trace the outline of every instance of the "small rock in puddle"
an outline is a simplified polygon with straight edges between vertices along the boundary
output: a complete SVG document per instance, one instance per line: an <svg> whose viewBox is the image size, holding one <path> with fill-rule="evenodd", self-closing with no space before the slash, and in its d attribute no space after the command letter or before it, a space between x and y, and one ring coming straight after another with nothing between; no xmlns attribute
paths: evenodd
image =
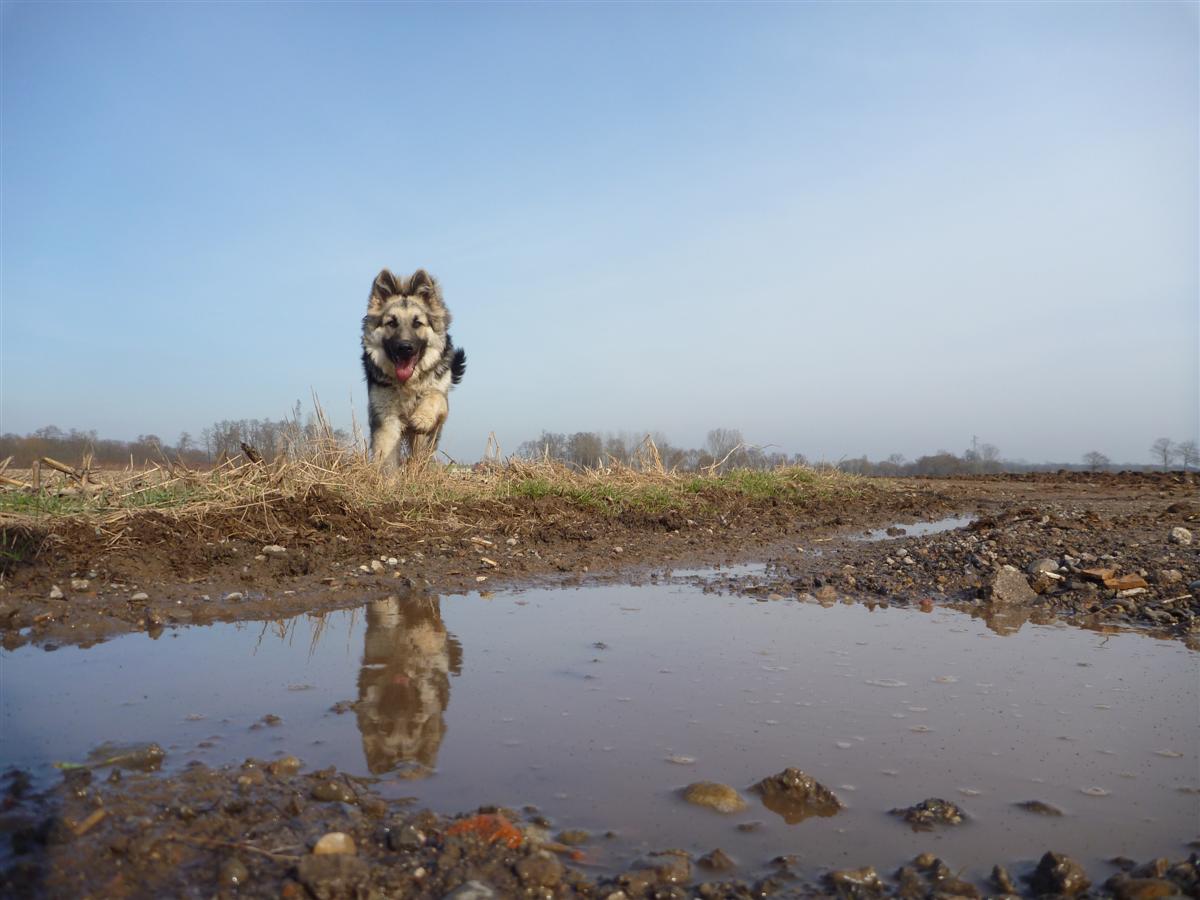
<svg viewBox="0 0 1200 900"><path fill-rule="evenodd" d="M856 896L866 893L872 894L882 892L883 886L878 875L873 867L868 866L857 869L844 869L828 872L825 876L826 883L840 896Z"/></svg>
<svg viewBox="0 0 1200 900"><path fill-rule="evenodd" d="M1054 817L1060 817L1064 815L1062 810L1050 804L1037 800L1031 800L1014 804L1019 808L1040 815Z"/></svg>
<svg viewBox="0 0 1200 900"><path fill-rule="evenodd" d="M683 799L692 804L709 808L722 813L731 813L739 811L746 807L746 802L735 789L727 785L714 782L703 781L693 783L684 788L682 793Z"/></svg>
<svg viewBox="0 0 1200 900"><path fill-rule="evenodd" d="M1083 892L1091 885L1082 866L1075 860L1065 855L1048 851L1041 859L1035 871L1027 879L1032 890L1039 895L1054 895L1071 896Z"/></svg>
<svg viewBox="0 0 1200 900"><path fill-rule="evenodd" d="M700 867L709 871L718 872L726 871L735 868L736 864L733 859L720 848L716 848L698 859L697 863Z"/></svg>
<svg viewBox="0 0 1200 900"><path fill-rule="evenodd" d="M103 768L112 767L129 770L150 772L159 770L166 753L157 743L139 744L118 744L109 742L99 745L90 752L87 759L87 765L93 768Z"/></svg>
<svg viewBox="0 0 1200 900"><path fill-rule="evenodd" d="M900 816L917 831L931 831L935 825L957 825L962 823L965 817L961 809L954 803L938 798L928 798L908 808L899 808L891 810L891 814Z"/></svg>
<svg viewBox="0 0 1200 900"><path fill-rule="evenodd" d="M795 824L811 817L830 817L842 810L843 805L833 792L799 769L789 767L779 773L763 779L750 789L759 794L765 806L782 817L787 824Z"/></svg>

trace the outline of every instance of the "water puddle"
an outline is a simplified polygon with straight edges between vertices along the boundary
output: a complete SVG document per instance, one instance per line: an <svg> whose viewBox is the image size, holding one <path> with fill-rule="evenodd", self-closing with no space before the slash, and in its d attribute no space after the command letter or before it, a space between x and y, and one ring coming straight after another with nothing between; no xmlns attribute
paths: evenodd
<svg viewBox="0 0 1200 900"><path fill-rule="evenodd" d="M966 527L975 519L971 515L955 515L936 520L909 524L903 523L895 523L884 528L869 530L853 539L871 542L906 537L925 537Z"/></svg>
<svg viewBox="0 0 1200 900"><path fill-rule="evenodd" d="M467 811L483 803L537 807L557 825L618 834L597 844L600 862L620 866L641 850L680 847L699 854L719 846L752 870L780 854L801 853L806 866L893 865L929 850L980 877L995 863L1034 858L1050 847L1090 863L1114 856L1177 855L1196 834L1200 653L1134 633L1104 635L1061 626L1011 622L998 632L962 613L753 601L704 593L698 586L663 584L376 601L361 609L273 622L190 628L151 638L132 634L86 650L21 648L0 656L2 759L50 779L54 760L83 761L100 742L156 741L167 750L167 770L197 758L212 765L294 752L311 768L333 764L353 773L381 775L387 796L411 796L441 812ZM846 809L789 824L746 788L790 765L801 769L835 792ZM917 833L887 811L932 797L958 803L969 819L961 826ZM704 779L734 786L748 802L745 811L726 816L682 802L680 788ZM1054 806L1066 817L1038 815L1016 805L1030 800Z"/></svg>

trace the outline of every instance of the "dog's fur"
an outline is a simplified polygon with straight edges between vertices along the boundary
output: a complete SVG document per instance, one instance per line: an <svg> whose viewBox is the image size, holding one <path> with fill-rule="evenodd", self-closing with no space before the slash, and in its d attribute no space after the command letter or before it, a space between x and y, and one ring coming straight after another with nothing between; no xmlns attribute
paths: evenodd
<svg viewBox="0 0 1200 900"><path fill-rule="evenodd" d="M362 359L368 390L369 421L372 456L383 466L397 465L404 444L412 461L424 461L434 454L448 413L448 394L451 386L460 382L466 367L465 351L454 347L448 331L451 319L437 281L421 268L404 280L383 268L372 285L367 311L363 320Z"/></svg>

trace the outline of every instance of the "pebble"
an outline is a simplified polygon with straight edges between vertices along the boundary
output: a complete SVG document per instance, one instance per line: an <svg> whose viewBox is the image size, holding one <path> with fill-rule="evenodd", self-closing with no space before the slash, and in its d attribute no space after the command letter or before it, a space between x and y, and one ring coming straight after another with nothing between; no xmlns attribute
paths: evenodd
<svg viewBox="0 0 1200 900"><path fill-rule="evenodd" d="M1000 569L994 577L991 586L990 597L993 603L1006 604L1027 604L1036 602L1038 596L1030 586L1028 580L1014 567L1006 565Z"/></svg>
<svg viewBox="0 0 1200 900"><path fill-rule="evenodd" d="M261 552L263 555L270 556L281 556L286 555L287 549L283 546L276 544L271 544L262 547Z"/></svg>
<svg viewBox="0 0 1200 900"><path fill-rule="evenodd" d="M64 599L64 593L58 585L52 585L52 586L49 592L49 599L55 600Z"/></svg>
<svg viewBox="0 0 1200 900"><path fill-rule="evenodd" d="M444 895L443 900L491 900L497 896L495 890L485 883L475 880L466 882Z"/></svg>
<svg viewBox="0 0 1200 900"><path fill-rule="evenodd" d="M72 590L79 591L84 591L88 590L90 582L86 579L80 578L72 578L70 582ZM1190 534L1189 536L1189 542L1190 540Z"/></svg>
<svg viewBox="0 0 1200 900"><path fill-rule="evenodd" d="M1171 528L1168 537L1169 542L1186 546L1191 544L1193 540L1193 535L1188 529L1178 526Z"/></svg>
<svg viewBox="0 0 1200 900"><path fill-rule="evenodd" d="M731 813L739 811L746 807L746 802L735 789L728 785L714 782L703 781L693 783L684 788L682 796L684 800L695 805L707 807L722 813Z"/></svg>
<svg viewBox="0 0 1200 900"><path fill-rule="evenodd" d="M1037 800L1032 800L1015 803L1016 806L1029 812L1045 816L1057 817L1061 817L1063 814L1062 810L1050 804Z"/></svg>
<svg viewBox="0 0 1200 900"><path fill-rule="evenodd" d="M522 859L516 864L515 869L517 875L524 885L553 888L559 884L563 875L563 867L560 861L549 852L542 851L534 855Z"/></svg>
<svg viewBox="0 0 1200 900"><path fill-rule="evenodd" d="M385 569L385 564L377 560L372 560L370 564L370 571L377 573L383 572Z"/></svg>
<svg viewBox="0 0 1200 900"><path fill-rule="evenodd" d="M873 867L868 866L858 869L849 869L835 870L826 874L825 878L828 884L840 894L844 891L846 895L857 896L864 889L873 892L883 889L878 875Z"/></svg>
<svg viewBox="0 0 1200 900"><path fill-rule="evenodd" d="M234 591L225 595L224 600L231 602L236 602L244 599L244 593L239 591Z"/></svg>
<svg viewBox="0 0 1200 900"><path fill-rule="evenodd" d="M1065 855L1048 851L1040 860L1036 870L1029 878L1031 888L1039 895L1061 895L1070 896L1083 892L1091 885L1082 866L1075 860Z"/></svg>
<svg viewBox="0 0 1200 900"><path fill-rule="evenodd" d="M268 764L267 768L272 775L279 776L294 775L302 768L302 762L297 757L289 755L274 761Z"/></svg>
<svg viewBox="0 0 1200 900"><path fill-rule="evenodd" d="M356 855L355 845L351 836L343 832L329 832L322 836L316 843L312 850L313 855Z"/></svg>
<svg viewBox="0 0 1200 900"><path fill-rule="evenodd" d="M130 601L135 602L143 602L149 600L149 596L145 591L140 591L130 596Z"/></svg>
<svg viewBox="0 0 1200 900"><path fill-rule="evenodd" d="M735 867L735 863L733 859L720 848L716 848L698 859L697 863L700 867L710 871L719 872L726 871Z"/></svg>
<svg viewBox="0 0 1200 900"><path fill-rule="evenodd" d="M234 857L230 857L221 864L218 874L218 883L224 887L238 887L246 884L250 876L249 869L242 861Z"/></svg>
<svg viewBox="0 0 1200 900"><path fill-rule="evenodd" d="M353 792L343 783L337 780L329 779L318 783L312 788L311 795L316 801L354 803L356 798Z"/></svg>

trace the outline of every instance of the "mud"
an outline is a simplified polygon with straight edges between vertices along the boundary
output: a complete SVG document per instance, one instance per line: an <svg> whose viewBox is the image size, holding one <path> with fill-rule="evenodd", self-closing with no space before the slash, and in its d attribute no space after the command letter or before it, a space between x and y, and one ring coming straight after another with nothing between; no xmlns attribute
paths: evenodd
<svg viewBox="0 0 1200 900"><path fill-rule="evenodd" d="M790 594L831 589L859 599L958 601L984 598L997 569L1009 563L1023 567L1052 556L1072 578L1053 579L1031 615L1050 612L1092 622L1135 622L1186 638L1195 631L1200 533L1188 547L1166 542L1172 526L1200 528L1200 502L1195 478L1187 473L1066 474L942 480L873 480L853 498L813 499L798 507L770 500L726 502L699 518L628 511L612 517L596 516L554 497L456 508L439 520L414 528L394 509L361 510L323 491L277 504L261 517L215 511L181 520L150 511L106 521L0 521L5 553L0 556L0 644L11 649L27 642L88 645L133 630L156 634L175 626L261 618L356 605L365 594L380 596L414 586L442 591L637 579L670 569L766 560L782 575L767 590ZM1114 561L1121 573L1145 578L1143 593L1125 597L1078 576L1084 568ZM978 518L969 538L949 529ZM900 550L912 553L911 562L896 557ZM913 532L892 538L888 528Z"/></svg>
<svg viewBox="0 0 1200 900"><path fill-rule="evenodd" d="M1200 543L1171 539L1172 528L1200 534L1197 487L1188 475L1073 476L885 482L851 502L798 509L752 503L699 520L632 515L596 521L555 503L461 511L418 537L317 495L265 522L193 521L187 534L151 513L109 526L75 522L47 531L7 524L0 620L4 644L4 793L0 803L0 893L5 896L574 897L948 896L1017 895L1200 896L1195 845L1200 786L1195 780ZM683 786L708 777L746 796L748 808L725 815L685 803ZM786 792L833 797L835 814L795 815L796 796L778 810L751 789L773 780ZM916 831L900 816L924 808L934 830Z"/></svg>

